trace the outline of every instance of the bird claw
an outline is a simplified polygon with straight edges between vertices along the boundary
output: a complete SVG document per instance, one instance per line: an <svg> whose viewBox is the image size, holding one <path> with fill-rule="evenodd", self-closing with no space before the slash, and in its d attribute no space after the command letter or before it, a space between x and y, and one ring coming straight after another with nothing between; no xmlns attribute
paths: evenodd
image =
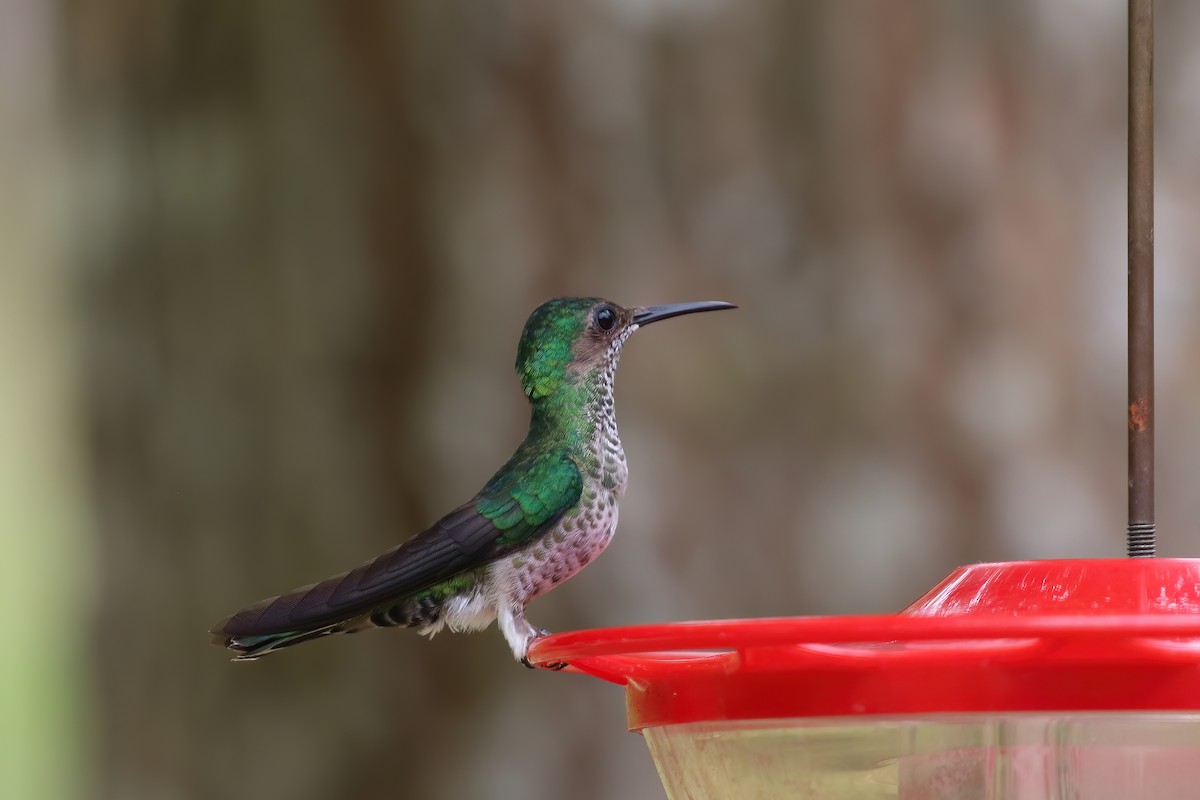
<svg viewBox="0 0 1200 800"><path fill-rule="evenodd" d="M535 665L529 661L527 654L520 659L520 663L530 669L542 669L552 671L560 671L568 666L568 662L552 662L539 666ZM540 638L551 635L551 631L544 629L539 629L537 638Z"/></svg>
<svg viewBox="0 0 1200 800"><path fill-rule="evenodd" d="M519 662L529 669L542 669L550 671L560 671L568 666L568 662L552 662L542 665L536 665L529 661L528 657L522 657Z"/></svg>

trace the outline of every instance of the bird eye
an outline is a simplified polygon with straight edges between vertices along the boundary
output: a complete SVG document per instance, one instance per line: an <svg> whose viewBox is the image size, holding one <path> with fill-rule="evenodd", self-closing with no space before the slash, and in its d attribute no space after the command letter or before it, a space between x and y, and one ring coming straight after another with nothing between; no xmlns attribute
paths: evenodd
<svg viewBox="0 0 1200 800"><path fill-rule="evenodd" d="M616 323L616 314L612 308L606 306L601 308L596 312L595 317L596 324L601 330L606 332L612 330Z"/></svg>

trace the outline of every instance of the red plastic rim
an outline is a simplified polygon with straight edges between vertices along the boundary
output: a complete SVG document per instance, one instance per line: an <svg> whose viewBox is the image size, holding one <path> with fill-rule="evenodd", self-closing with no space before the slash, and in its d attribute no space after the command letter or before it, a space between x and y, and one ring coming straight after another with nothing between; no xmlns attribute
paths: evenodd
<svg viewBox="0 0 1200 800"><path fill-rule="evenodd" d="M1024 562L973 565L959 569L901 614L691 622L562 633L535 642L529 657L536 665L567 661L575 670L626 686L630 729L706 720L1027 711L1200 710L1200 560L1139 559Z"/></svg>

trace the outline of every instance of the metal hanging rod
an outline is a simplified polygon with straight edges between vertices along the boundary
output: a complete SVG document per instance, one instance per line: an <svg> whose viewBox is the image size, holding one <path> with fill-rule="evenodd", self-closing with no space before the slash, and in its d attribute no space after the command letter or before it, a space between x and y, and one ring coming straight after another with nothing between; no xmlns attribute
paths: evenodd
<svg viewBox="0 0 1200 800"><path fill-rule="evenodd" d="M1154 203L1153 78L1154 33L1153 28L1153 0L1129 0L1128 7L1128 401L1128 551L1129 557L1153 557L1156 553L1154 503L1154 361L1153 290Z"/></svg>

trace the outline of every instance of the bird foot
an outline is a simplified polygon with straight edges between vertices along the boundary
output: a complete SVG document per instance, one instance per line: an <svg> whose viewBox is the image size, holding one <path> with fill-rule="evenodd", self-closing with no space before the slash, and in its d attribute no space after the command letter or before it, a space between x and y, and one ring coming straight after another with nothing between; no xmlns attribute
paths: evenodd
<svg viewBox="0 0 1200 800"><path fill-rule="evenodd" d="M560 671L569 665L567 662L553 662L540 666L541 669L552 671ZM538 669L539 667L531 663L526 655L519 660L526 667L532 669ZM551 632L545 629L539 629L538 634L535 638L540 638L551 635Z"/></svg>

